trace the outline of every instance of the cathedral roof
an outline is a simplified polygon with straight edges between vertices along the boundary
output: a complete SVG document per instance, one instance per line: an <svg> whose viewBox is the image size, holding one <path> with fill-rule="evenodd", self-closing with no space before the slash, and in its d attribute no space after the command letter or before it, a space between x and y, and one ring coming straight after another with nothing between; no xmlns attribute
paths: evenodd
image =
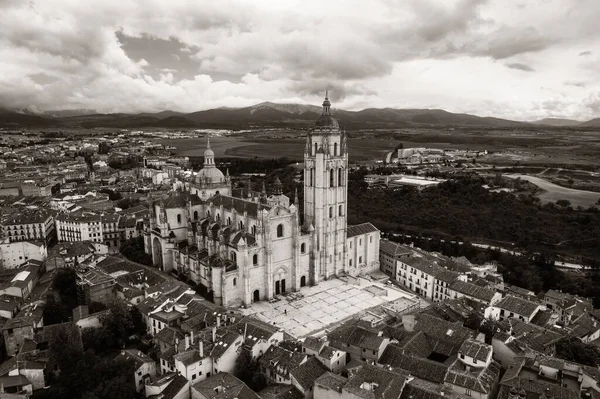
<svg viewBox="0 0 600 399"><path fill-rule="evenodd" d="M259 203L247 200L218 194L211 199L212 203L216 206L222 206L228 209L235 209L237 213L244 215L243 214L245 210L250 216L257 217L259 210ZM272 208L269 206L261 203L263 209L269 210Z"/></svg>
<svg viewBox="0 0 600 399"><path fill-rule="evenodd" d="M350 226L347 227L347 237L349 238L355 236L379 231L374 225L369 222L365 223L363 223L358 225Z"/></svg>

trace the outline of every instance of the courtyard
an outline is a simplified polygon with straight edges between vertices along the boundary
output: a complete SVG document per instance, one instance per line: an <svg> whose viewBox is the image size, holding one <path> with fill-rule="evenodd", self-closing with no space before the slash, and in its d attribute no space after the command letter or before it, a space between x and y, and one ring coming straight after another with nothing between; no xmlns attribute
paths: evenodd
<svg viewBox="0 0 600 399"><path fill-rule="evenodd" d="M353 317L383 305L393 305L394 311L400 311L416 306L423 307L428 305L415 295L400 289L392 285L380 283L363 278L333 279L321 282L316 286L304 287L299 291L283 296L278 296L276 300L269 302L255 302L248 308L241 311L246 315L252 315L264 321L282 328L286 332L296 338L300 338L323 330L339 324Z"/></svg>

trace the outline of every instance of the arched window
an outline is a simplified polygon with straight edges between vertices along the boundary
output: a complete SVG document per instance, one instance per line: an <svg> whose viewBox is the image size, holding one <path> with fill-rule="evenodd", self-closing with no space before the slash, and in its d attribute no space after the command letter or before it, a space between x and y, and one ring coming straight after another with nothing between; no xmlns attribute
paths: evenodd
<svg viewBox="0 0 600 399"><path fill-rule="evenodd" d="M317 151L318 145L316 142L314 145L314 154L312 155L316 155Z"/></svg>
<svg viewBox="0 0 600 399"><path fill-rule="evenodd" d="M231 225L231 217L228 217L227 220L227 225Z"/></svg>
<svg viewBox="0 0 600 399"><path fill-rule="evenodd" d="M313 182L314 176L314 172L312 168L309 171L309 180L311 187L314 183Z"/></svg>
<svg viewBox="0 0 600 399"><path fill-rule="evenodd" d="M369 238L369 242L372 243L372 241L373 237L371 235Z"/></svg>
<svg viewBox="0 0 600 399"><path fill-rule="evenodd" d="M283 237L284 233L284 229L283 224L279 224L277 227L277 236L278 238Z"/></svg>
<svg viewBox="0 0 600 399"><path fill-rule="evenodd" d="M333 218L333 206L330 206L329 209L329 218Z"/></svg>
<svg viewBox="0 0 600 399"><path fill-rule="evenodd" d="M211 217L211 213L210 210L207 210L207 217L211 218L209 217Z"/></svg>
<svg viewBox="0 0 600 399"><path fill-rule="evenodd" d="M194 211L194 220L198 220L198 211Z"/></svg>
<svg viewBox="0 0 600 399"><path fill-rule="evenodd" d="M256 235L256 227L254 224L251 229L252 235Z"/></svg>
<svg viewBox="0 0 600 399"><path fill-rule="evenodd" d="M258 254L254 254L253 257L253 265L257 265L258 263Z"/></svg>
<svg viewBox="0 0 600 399"><path fill-rule="evenodd" d="M349 261L349 266L351 267L353 264L353 262L351 258Z"/></svg>
<svg viewBox="0 0 600 399"><path fill-rule="evenodd" d="M216 216L216 220L219 221L220 221L220 214L217 213Z"/></svg>
<svg viewBox="0 0 600 399"><path fill-rule="evenodd" d="M178 214L177 217L177 223L181 223L181 214Z"/></svg>
<svg viewBox="0 0 600 399"><path fill-rule="evenodd" d="M330 187L335 187L335 179L334 181L335 176L334 169L331 169L330 172Z"/></svg>
<svg viewBox="0 0 600 399"><path fill-rule="evenodd" d="M237 284L237 278L234 277L233 280L233 286L235 287Z"/></svg>
<svg viewBox="0 0 600 399"><path fill-rule="evenodd" d="M235 262L237 261L237 256L235 252L233 250L230 255L230 259Z"/></svg>
<svg viewBox="0 0 600 399"><path fill-rule="evenodd" d="M362 239L363 238L359 239L359 245L362 245Z"/></svg>
<svg viewBox="0 0 600 399"><path fill-rule="evenodd" d="M343 206L341 205L339 205L338 210L338 214L339 216L343 216Z"/></svg>
<svg viewBox="0 0 600 399"><path fill-rule="evenodd" d="M338 144L336 143L334 143L334 155L338 155Z"/></svg>
<svg viewBox="0 0 600 399"><path fill-rule="evenodd" d="M338 185L341 186L344 184L343 179L343 177L342 168L339 168L338 171Z"/></svg>
<svg viewBox="0 0 600 399"><path fill-rule="evenodd" d="M244 226L244 225L243 221L240 221L239 224L239 229L242 230L243 230Z"/></svg>
<svg viewBox="0 0 600 399"><path fill-rule="evenodd" d="M304 243L302 243L300 248L300 252L303 253L307 252L306 251L306 244Z"/></svg>

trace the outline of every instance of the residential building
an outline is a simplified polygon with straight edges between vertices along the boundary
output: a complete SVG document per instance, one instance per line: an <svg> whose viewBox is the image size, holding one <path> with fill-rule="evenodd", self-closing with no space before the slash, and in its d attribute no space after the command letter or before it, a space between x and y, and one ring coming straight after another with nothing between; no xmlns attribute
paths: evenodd
<svg viewBox="0 0 600 399"><path fill-rule="evenodd" d="M18 267L22 265L29 260L35 260L41 262L47 259L47 247L44 242L19 241L17 242L10 242L0 243L0 266L6 269L10 269Z"/></svg>
<svg viewBox="0 0 600 399"><path fill-rule="evenodd" d="M191 388L191 399L217 399L226 398L249 399L260 399L259 395L246 386L243 382L229 373L220 372L203 381L194 384Z"/></svg>
<svg viewBox="0 0 600 399"><path fill-rule="evenodd" d="M380 241L380 252L379 259L381 272L382 271L393 279L396 279L397 273L397 264L396 260L411 256L415 253L409 247L384 239Z"/></svg>
<svg viewBox="0 0 600 399"><path fill-rule="evenodd" d="M500 301L486 308L485 313L485 317L491 317L497 320L502 320L506 318L515 318L529 323L538 312L544 310L545 306L541 304L516 297L511 295L507 295Z"/></svg>
<svg viewBox="0 0 600 399"><path fill-rule="evenodd" d="M330 347L346 352L353 358L359 359L365 361L370 360L376 363L390 341L389 337L384 337L382 331L375 331L364 326L354 323L340 326L328 334L328 338L330 341Z"/></svg>
<svg viewBox="0 0 600 399"><path fill-rule="evenodd" d="M54 216L52 212L40 210L23 210L4 215L0 220L0 224L1 236L10 242L29 241L40 241L47 245L54 241L54 237L56 236Z"/></svg>
<svg viewBox="0 0 600 399"><path fill-rule="evenodd" d="M145 391L145 384L151 381L151 378L156 376L157 372L156 367L156 362L147 355L138 350L132 349L125 349L114 359L118 361L123 361L132 362L134 366L133 369L134 370L132 378L137 392L143 394Z"/></svg>

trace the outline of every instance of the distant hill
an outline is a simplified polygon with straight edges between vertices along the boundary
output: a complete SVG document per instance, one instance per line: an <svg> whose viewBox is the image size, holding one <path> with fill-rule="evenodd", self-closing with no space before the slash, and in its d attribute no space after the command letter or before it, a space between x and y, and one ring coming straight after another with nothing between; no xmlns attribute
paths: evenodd
<svg viewBox="0 0 600 399"><path fill-rule="evenodd" d="M264 102L249 107L237 108L219 108L187 113L182 113L168 110L156 113L125 114L127 113L101 114L89 110L55 111L42 115L11 111L0 111L0 127L72 127L93 128L98 127L132 129L146 127L179 128L220 128L235 129L267 127L281 127L290 126L303 127L311 125L320 115L322 107L302 104L280 104L269 102ZM532 124L491 117L484 117L468 114L454 113L439 109L414 109L369 108L358 111L350 111L335 109L331 111L345 129L420 127L495 127L499 128L524 127ZM580 124L576 121L549 118L532 123L556 126L576 126L591 127L600 126L600 119Z"/></svg>
<svg viewBox="0 0 600 399"><path fill-rule="evenodd" d="M588 121L582 123L577 126L584 127L596 127L600 128L600 118L595 118Z"/></svg>
<svg viewBox="0 0 600 399"><path fill-rule="evenodd" d="M570 119L554 118L545 118L540 120L532 122L531 123L540 125L557 126L567 127L568 126L577 126L582 124L582 122L575 120Z"/></svg>

